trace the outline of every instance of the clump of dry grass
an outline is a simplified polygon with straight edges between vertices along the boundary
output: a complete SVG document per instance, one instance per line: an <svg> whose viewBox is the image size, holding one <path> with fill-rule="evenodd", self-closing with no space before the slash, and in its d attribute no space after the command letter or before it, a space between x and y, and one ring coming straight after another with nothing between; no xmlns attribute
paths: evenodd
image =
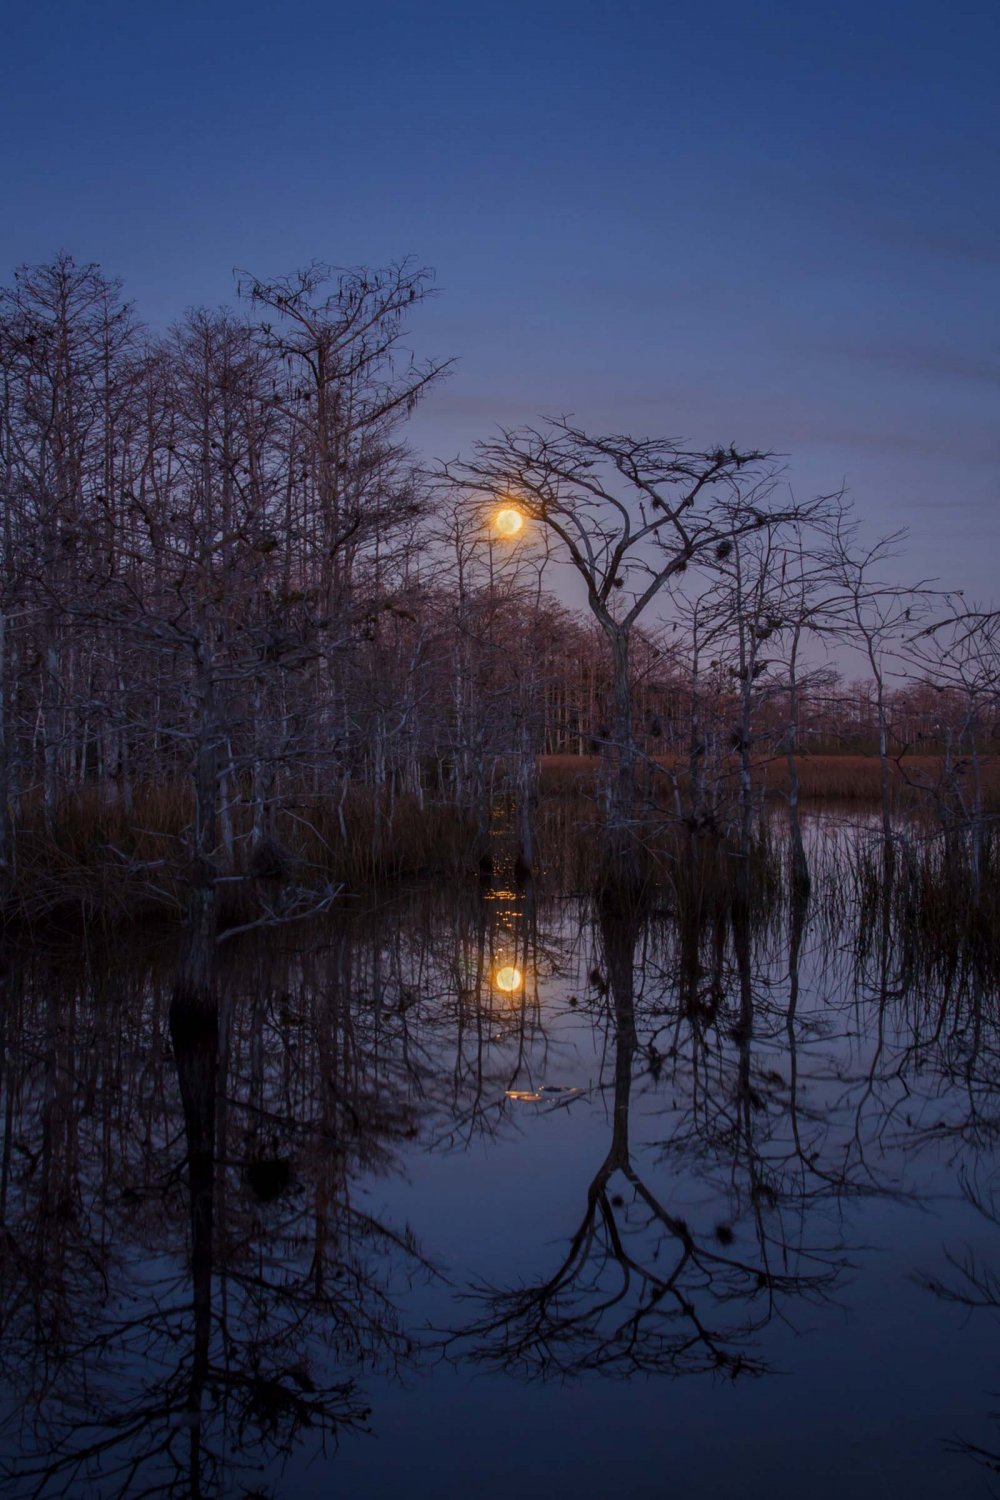
<svg viewBox="0 0 1000 1500"><path fill-rule="evenodd" d="M660 841L662 879L670 899L670 905L681 923L698 928L737 917L757 924L779 909L787 893L787 871L783 852L772 839L765 824L756 828L747 851L743 852L726 833L688 828L671 824Z"/></svg>
<svg viewBox="0 0 1000 1500"><path fill-rule="evenodd" d="M86 918L121 919L156 911L179 918L186 904L193 798L183 784L137 787L131 811L89 792L61 804L53 831L47 830L39 808L30 808L16 830L14 885L7 911L8 918L33 922L74 911ZM391 807L379 805L370 793L358 790L339 805L339 799L302 798L281 809L265 858L253 843L250 807L239 802L230 809L233 837L233 860L219 856L219 910L223 924L249 918L275 882L320 888L334 884L356 889L422 876L468 874L476 869L477 839L473 818L449 804L399 796Z"/></svg>
<svg viewBox="0 0 1000 1500"><path fill-rule="evenodd" d="M74 910L89 918L99 915L115 920L155 907L180 913L183 901L179 857L184 829L191 820L192 801L178 786L138 788L132 812L89 791L61 803L53 832L46 829L40 807L30 807L15 831L14 887L8 915L31 921Z"/></svg>
<svg viewBox="0 0 1000 1500"><path fill-rule="evenodd" d="M905 966L940 976L952 976L959 970L977 977L981 983L1000 982L1000 831L987 827L975 859L968 827L898 841L888 859L881 843L874 842L857 855L854 871L860 949L867 952L889 922L896 949L905 955Z"/></svg>
<svg viewBox="0 0 1000 1500"><path fill-rule="evenodd" d="M696 924L740 913L756 919L774 905L787 886L786 858L763 824L756 827L748 854L742 855L735 841L722 829L692 829L668 816L658 815L634 830L634 863L628 876L642 892L660 891L660 900L679 918ZM561 891L590 892L598 884L607 896L609 882L614 886L614 868L607 865L607 833L596 806L577 797L559 798L550 796L541 801L538 825L539 864L543 880Z"/></svg>
<svg viewBox="0 0 1000 1500"><path fill-rule="evenodd" d="M600 775L601 757L594 755L580 756L572 755L547 755L539 758L539 790L543 796L571 795L591 791Z"/></svg>
<svg viewBox="0 0 1000 1500"><path fill-rule="evenodd" d="M362 790L349 794L342 807L328 799L303 799L282 810L278 819L280 840L304 866L355 889L388 882L433 875L455 876L475 870L478 856L476 824L470 814L448 803L405 796L397 798L391 808L380 805L370 793Z"/></svg>

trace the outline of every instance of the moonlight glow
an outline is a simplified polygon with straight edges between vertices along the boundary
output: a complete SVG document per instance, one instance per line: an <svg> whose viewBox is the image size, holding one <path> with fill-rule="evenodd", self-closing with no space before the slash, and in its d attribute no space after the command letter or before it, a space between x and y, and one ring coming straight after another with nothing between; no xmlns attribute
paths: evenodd
<svg viewBox="0 0 1000 1500"><path fill-rule="evenodd" d="M504 537L513 538L521 531L524 525L524 518L521 512L513 507L506 507L498 511L494 519L495 529Z"/></svg>
<svg viewBox="0 0 1000 1500"><path fill-rule="evenodd" d="M521 988L523 980L522 973L517 967L510 965L499 968L495 975L495 982L497 989L507 993L513 993Z"/></svg>

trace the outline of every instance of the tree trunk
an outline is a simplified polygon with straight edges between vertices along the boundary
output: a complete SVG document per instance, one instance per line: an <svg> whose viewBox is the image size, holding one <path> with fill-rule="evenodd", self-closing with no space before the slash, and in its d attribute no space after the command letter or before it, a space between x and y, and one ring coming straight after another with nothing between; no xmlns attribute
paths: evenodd
<svg viewBox="0 0 1000 1500"><path fill-rule="evenodd" d="M786 756L789 778L789 831L791 846L791 876L794 889L801 892L807 891L810 884L810 875L803 842L799 814L800 786L798 763L799 700L797 670L798 630L792 642L789 664L789 715L786 739Z"/></svg>

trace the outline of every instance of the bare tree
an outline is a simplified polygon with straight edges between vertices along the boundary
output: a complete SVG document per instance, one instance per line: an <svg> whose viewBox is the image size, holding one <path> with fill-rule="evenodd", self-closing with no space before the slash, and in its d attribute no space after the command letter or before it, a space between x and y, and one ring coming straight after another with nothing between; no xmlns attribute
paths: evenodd
<svg viewBox="0 0 1000 1500"><path fill-rule="evenodd" d="M878 742L882 836L886 869L890 876L894 866L895 843L892 816L891 763L890 680L893 673L901 670L903 644L928 604L929 590L924 582L909 588L892 585L879 575L896 551L905 533L895 532L870 545L860 541L858 525L845 514L833 528L829 552L829 565L839 597L828 609L829 616L837 615L858 648L862 651L873 682Z"/></svg>
<svg viewBox="0 0 1000 1500"><path fill-rule="evenodd" d="M634 850L629 836L634 813L636 749L631 690L631 646L635 627L670 581L694 563L710 563L740 539L780 519L795 519L800 509L767 510L774 487L774 466L769 454L722 449L692 452L669 440L639 440L620 435L592 436L562 419L543 430L503 431L498 439L478 443L472 458L444 466L445 479L469 491L481 507L484 497L505 497L553 537L553 556L568 563L585 583L588 607L607 641L612 663L614 722L611 735L614 763L608 794L608 817L614 861L624 870L634 870Z"/></svg>

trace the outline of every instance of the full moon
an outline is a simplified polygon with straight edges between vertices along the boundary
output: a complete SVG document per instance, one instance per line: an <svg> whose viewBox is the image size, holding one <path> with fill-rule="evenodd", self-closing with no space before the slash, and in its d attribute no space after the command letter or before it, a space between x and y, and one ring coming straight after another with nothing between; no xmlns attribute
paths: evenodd
<svg viewBox="0 0 1000 1500"><path fill-rule="evenodd" d="M524 526L524 516L516 508L503 508L496 514L494 523L497 531L505 537L515 537Z"/></svg>
<svg viewBox="0 0 1000 1500"><path fill-rule="evenodd" d="M516 991L522 986L522 973L516 966L505 966L497 970L495 977L496 988L504 992L511 993Z"/></svg>

